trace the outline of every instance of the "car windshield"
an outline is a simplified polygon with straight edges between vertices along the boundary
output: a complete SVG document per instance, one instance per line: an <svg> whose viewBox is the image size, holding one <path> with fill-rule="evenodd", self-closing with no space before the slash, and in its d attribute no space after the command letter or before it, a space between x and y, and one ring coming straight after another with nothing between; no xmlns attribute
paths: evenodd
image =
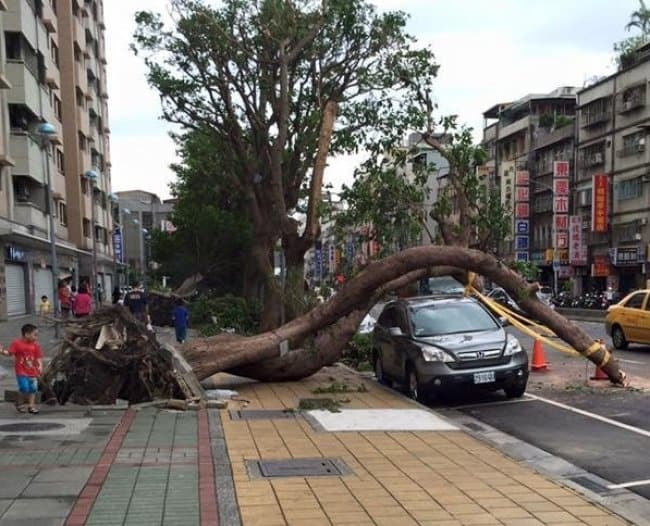
<svg viewBox="0 0 650 526"><path fill-rule="evenodd" d="M499 327L496 322L481 305L476 303L464 302L462 303L453 303L430 305L414 309L411 314L414 333L415 337L424 337L458 333L463 333L493 330Z"/></svg>

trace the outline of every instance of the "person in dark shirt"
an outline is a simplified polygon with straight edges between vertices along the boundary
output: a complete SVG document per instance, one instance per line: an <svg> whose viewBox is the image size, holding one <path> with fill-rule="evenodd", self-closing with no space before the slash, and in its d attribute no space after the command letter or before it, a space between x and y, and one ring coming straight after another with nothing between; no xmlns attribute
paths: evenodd
<svg viewBox="0 0 650 526"><path fill-rule="evenodd" d="M148 301L147 296L141 283L137 282L134 286L132 290L126 294L124 301L124 305L128 308L135 318L144 323L148 323Z"/></svg>
<svg viewBox="0 0 650 526"><path fill-rule="evenodd" d="M187 330L189 319L189 313L184 304L184 302L181 298L177 298L175 302L175 307L173 311L172 316L174 323L177 343L183 343L187 337Z"/></svg>

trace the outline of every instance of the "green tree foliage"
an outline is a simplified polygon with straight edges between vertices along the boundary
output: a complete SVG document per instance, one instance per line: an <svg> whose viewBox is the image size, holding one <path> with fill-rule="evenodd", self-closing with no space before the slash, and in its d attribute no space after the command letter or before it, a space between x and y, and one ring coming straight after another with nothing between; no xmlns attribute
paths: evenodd
<svg viewBox="0 0 650 526"><path fill-rule="evenodd" d="M177 179L172 186L172 193L176 202L171 220L176 228L174 233L156 232L152 239L152 258L161 264L160 274L172 276L174 285L180 284L184 278L199 273L206 276L206 285L221 293L241 293L243 276L242 270L248 257L251 234L251 228L246 216L242 196L232 191L224 175L219 144L208 130L194 130L175 137L181 162L173 166Z"/></svg>
<svg viewBox="0 0 650 526"><path fill-rule="evenodd" d="M634 56L637 49L642 46L650 42L650 9L646 5L645 0L639 0L639 8L630 15L630 22L624 27L628 31L634 28L640 30L640 34L632 36L614 44L614 50L616 54L615 60L620 70L634 65Z"/></svg>
<svg viewBox="0 0 650 526"><path fill-rule="evenodd" d="M414 39L405 32L406 16L400 12L379 13L367 0L222 0L215 9L202 0L170 0L173 27L167 27L160 16L151 12L137 12L134 51L144 56L150 85L161 95L163 118L187 130L208 129L219 143L220 161L232 192L242 197L252 228L251 258L257 272L249 278L262 281L266 313L279 312L270 254L281 238L289 271L301 276L304 253L320 235L320 203L322 199L322 177L328 155L368 148L379 139L422 127L424 116L414 95L413 85L430 87L438 69L430 50L416 47ZM292 216L301 200L307 200L307 226L302 232ZM288 284L300 283L298 279L287 279Z"/></svg>
<svg viewBox="0 0 650 526"><path fill-rule="evenodd" d="M341 196L348 205L345 211L337 217L338 233L343 236L361 225L372 225L368 237L379 242L382 255L427 240L435 243L458 244L491 251L509 234L511 220L508 210L502 205L498 191L477 175L476 168L485 162L486 154L482 147L473 145L471 129L458 126L454 117L440 119L441 134L429 135L431 144L423 138L409 148L401 146L397 136L383 142L391 146L390 150L378 159L373 157L366 161L356 173L352 187L344 186ZM438 179L440 167L423 161L422 152L434 149L449 165L448 175L443 179ZM430 216L437 224L438 228L431 232L427 227L427 220ZM432 187L441 186L432 204L427 205L430 200Z"/></svg>

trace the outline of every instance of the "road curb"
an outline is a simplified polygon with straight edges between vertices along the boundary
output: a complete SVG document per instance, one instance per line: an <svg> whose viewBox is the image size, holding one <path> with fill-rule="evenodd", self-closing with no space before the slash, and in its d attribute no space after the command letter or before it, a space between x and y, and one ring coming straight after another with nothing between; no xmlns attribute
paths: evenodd
<svg viewBox="0 0 650 526"><path fill-rule="evenodd" d="M525 464L533 470L560 484L570 488L597 504L638 526L650 526L650 514L648 500L626 489L610 490L607 495L600 494L570 479L580 479L597 487L606 487L612 483L565 460L497 429L477 419L453 409L433 409L406 396L401 392L378 383L370 374L364 374L342 363L337 364L344 369L368 380L373 380L379 388L404 398L416 406L434 413L457 426L463 432L482 442L489 444L507 457Z"/></svg>

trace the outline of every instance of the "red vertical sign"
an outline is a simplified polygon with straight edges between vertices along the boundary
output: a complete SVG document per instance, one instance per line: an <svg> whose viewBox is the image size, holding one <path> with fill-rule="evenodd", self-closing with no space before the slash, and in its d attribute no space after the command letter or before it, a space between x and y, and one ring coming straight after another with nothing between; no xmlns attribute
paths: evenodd
<svg viewBox="0 0 650 526"><path fill-rule="evenodd" d="M597 174L592 177L592 232L607 232L608 228L608 176L604 174Z"/></svg>

